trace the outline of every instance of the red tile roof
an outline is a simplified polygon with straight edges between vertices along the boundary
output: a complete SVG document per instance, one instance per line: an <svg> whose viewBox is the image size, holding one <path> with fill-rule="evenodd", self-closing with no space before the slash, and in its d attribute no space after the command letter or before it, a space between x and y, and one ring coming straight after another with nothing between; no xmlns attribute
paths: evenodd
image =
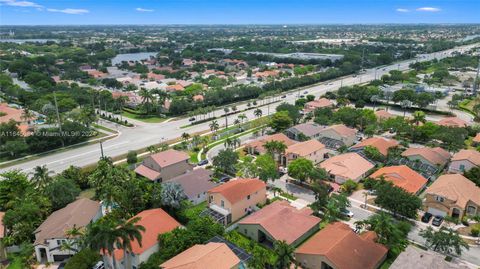
<svg viewBox="0 0 480 269"><path fill-rule="evenodd" d="M441 176L427 188L426 193L431 194L438 195L446 198L453 201L459 208L465 209L469 200L480 206L480 188L476 186L474 182L463 176L459 174L446 174Z"/></svg>
<svg viewBox="0 0 480 269"><path fill-rule="evenodd" d="M266 184L262 180L256 179L236 179L220 185L216 187L209 190L209 193L219 193L226 199L231 203L234 204L239 201L252 194L262 189L266 189Z"/></svg>
<svg viewBox="0 0 480 269"><path fill-rule="evenodd" d="M320 163L320 167L324 169L329 173L336 176L340 176L348 179L357 180L375 166L357 153L351 152L338 155L330 158Z"/></svg>
<svg viewBox="0 0 480 269"><path fill-rule="evenodd" d="M346 224L340 222L336 222L326 226L326 227L314 235L294 252L300 254L318 255L326 257L333 264L335 269L375 269L385 259L388 249L384 246L374 242L370 233L364 236L359 236Z"/></svg>
<svg viewBox="0 0 480 269"><path fill-rule="evenodd" d="M294 243L298 239L319 224L320 218L311 215L313 211L307 208L299 210L292 206L286 201L276 201L240 221L238 225L260 225L276 240L283 240L290 244Z"/></svg>
<svg viewBox="0 0 480 269"><path fill-rule="evenodd" d="M296 143L296 142L287 137L285 134L281 133L277 133L277 134L270 135L268 136L262 137L256 140L245 145L246 148L253 148L260 153L265 153L266 151L263 145L268 142L272 141L276 141L283 142L287 147L292 145Z"/></svg>
<svg viewBox="0 0 480 269"><path fill-rule="evenodd" d="M142 164L143 165L139 165L135 170L135 174L136 173L153 181L158 179L160 175L160 172L158 172Z"/></svg>
<svg viewBox="0 0 480 269"><path fill-rule="evenodd" d="M297 143L289 146L285 151L286 154L291 153L296 154L302 157L308 156L310 154L314 153L323 149L325 149L325 145L315 139L313 139L306 141Z"/></svg>
<svg viewBox="0 0 480 269"><path fill-rule="evenodd" d="M445 165L448 161L450 157L450 153L447 151L439 147L431 148L427 147L424 147L420 148L410 148L404 151L401 155L405 157L417 156L417 155L422 157L429 162L434 165Z"/></svg>
<svg viewBox="0 0 480 269"><path fill-rule="evenodd" d="M438 125L450 127L465 127L469 124L467 122L463 120L456 117L448 117L443 119L437 122Z"/></svg>
<svg viewBox="0 0 480 269"><path fill-rule="evenodd" d="M378 119L383 120L395 117L396 116L392 114L385 110L377 110L375 113L375 114L377 118Z"/></svg>
<svg viewBox="0 0 480 269"><path fill-rule="evenodd" d="M189 155L185 152L179 151L172 149L170 149L165 151L154 154L150 156L160 167L166 167L170 165L185 161L190 159Z"/></svg>
<svg viewBox="0 0 480 269"><path fill-rule="evenodd" d="M393 139L389 139L381 137L372 137L366 139L359 143L351 147L354 148L363 148L367 146L371 146L377 148L380 153L385 156L387 156L389 148L398 146L399 145L398 141L397 141Z"/></svg>
<svg viewBox="0 0 480 269"><path fill-rule="evenodd" d="M402 188L408 192L415 194L422 190L428 181L428 180L407 166L405 165L400 165L398 166L390 166L381 168L374 173L369 177L374 178L378 178L382 176L388 181L392 182L396 186Z"/></svg>
<svg viewBox="0 0 480 269"><path fill-rule="evenodd" d="M451 160L452 161L456 161L467 160L477 166L480 166L480 152L476 150L471 150L463 149L458 152L454 154Z"/></svg>
<svg viewBox="0 0 480 269"><path fill-rule="evenodd" d="M5 116L0 115L0 123L4 123L9 121L11 119L15 120L17 122L22 122L23 120L21 118L23 111L23 110L7 106L9 105L5 103L0 103L0 114L6 114Z"/></svg>
<svg viewBox="0 0 480 269"><path fill-rule="evenodd" d="M162 209L158 208L143 211L138 214L132 218L140 218L136 225L144 226L145 230L142 234L142 241L141 247L136 240L132 242L132 252L136 254L140 254L149 249L153 246L158 243L157 239L158 235L166 233L171 231L182 225ZM115 252L115 258L120 261L123 257L123 250L117 249Z"/></svg>

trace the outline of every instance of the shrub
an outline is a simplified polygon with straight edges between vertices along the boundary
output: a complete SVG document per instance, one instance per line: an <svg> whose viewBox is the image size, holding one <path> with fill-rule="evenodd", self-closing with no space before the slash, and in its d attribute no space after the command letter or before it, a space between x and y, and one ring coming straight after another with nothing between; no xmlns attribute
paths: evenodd
<svg viewBox="0 0 480 269"><path fill-rule="evenodd" d="M137 154L136 151L129 151L127 155L127 163L130 164L135 164L138 160Z"/></svg>
<svg viewBox="0 0 480 269"><path fill-rule="evenodd" d="M100 255L97 252L90 249L83 249L68 260L65 266L65 269L89 269L93 267L100 259Z"/></svg>
<svg viewBox="0 0 480 269"><path fill-rule="evenodd" d="M480 234L480 224L476 224L472 226L471 231L471 235L475 237L478 237Z"/></svg>

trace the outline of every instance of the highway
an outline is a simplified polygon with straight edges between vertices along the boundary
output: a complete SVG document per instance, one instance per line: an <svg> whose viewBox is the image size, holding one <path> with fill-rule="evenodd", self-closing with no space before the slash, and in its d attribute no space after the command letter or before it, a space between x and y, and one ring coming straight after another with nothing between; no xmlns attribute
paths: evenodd
<svg viewBox="0 0 480 269"><path fill-rule="evenodd" d="M168 140L180 137L182 133L186 132L191 134L197 132L209 130L210 121L200 124L185 128L180 128L189 124L188 118L159 123L147 123L131 120L136 126L131 128L109 124L106 126L120 131L118 136L103 143L104 155L112 157L127 153L130 150L136 150ZM298 95L307 92L318 97L326 92L335 90L342 86L352 85L367 82L378 78L392 70L407 70L410 64L416 61L427 61L435 58L439 59L447 57L454 51L461 52L466 51L478 45L479 44L473 44L431 54L421 55L414 59L399 62L391 65L378 68L367 69L365 73L354 76L347 76L286 94L285 98L277 98L277 100L290 103L294 103ZM23 163L0 169L0 172L16 169L22 170L28 173L32 171L34 167L41 165L46 165L48 169L56 173L60 172L72 165L81 167L96 163L102 154L98 143L85 146L63 151L49 155L23 162ZM279 102L266 106L259 106L265 115L274 113L276 106L283 102ZM240 113L245 113L249 120L254 119L253 111L257 108L252 108L247 111ZM228 116L229 125L238 117L238 114ZM238 111L247 109L247 104L237 105ZM220 116L224 114L223 109L219 109L213 115ZM223 117L218 120L219 124L224 124L225 120Z"/></svg>

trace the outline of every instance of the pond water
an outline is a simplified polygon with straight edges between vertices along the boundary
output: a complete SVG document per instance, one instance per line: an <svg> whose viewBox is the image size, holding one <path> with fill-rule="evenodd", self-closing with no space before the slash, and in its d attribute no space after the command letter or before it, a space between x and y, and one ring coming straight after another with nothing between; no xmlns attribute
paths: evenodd
<svg viewBox="0 0 480 269"><path fill-rule="evenodd" d="M120 63L123 61L138 61L148 59L151 57L149 56L156 56L157 54L157 52L140 52L138 53L133 53L117 54L112 60L112 65L115 65Z"/></svg>
<svg viewBox="0 0 480 269"><path fill-rule="evenodd" d="M58 42L58 40L54 39L0 39L0 42L5 43L13 43L22 44L27 42L40 43L45 43L49 41Z"/></svg>

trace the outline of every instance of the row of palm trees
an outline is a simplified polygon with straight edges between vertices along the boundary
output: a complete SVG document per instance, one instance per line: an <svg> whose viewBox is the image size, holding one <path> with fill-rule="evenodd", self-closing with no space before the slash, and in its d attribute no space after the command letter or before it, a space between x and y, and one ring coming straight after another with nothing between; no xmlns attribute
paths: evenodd
<svg viewBox="0 0 480 269"><path fill-rule="evenodd" d="M145 106L147 114L148 114L155 111L152 109L156 107L156 112L158 113L163 106L168 97L168 93L162 90L158 89L146 90L148 89L142 88L141 88L139 92L139 96L140 96L142 101L142 105Z"/></svg>

